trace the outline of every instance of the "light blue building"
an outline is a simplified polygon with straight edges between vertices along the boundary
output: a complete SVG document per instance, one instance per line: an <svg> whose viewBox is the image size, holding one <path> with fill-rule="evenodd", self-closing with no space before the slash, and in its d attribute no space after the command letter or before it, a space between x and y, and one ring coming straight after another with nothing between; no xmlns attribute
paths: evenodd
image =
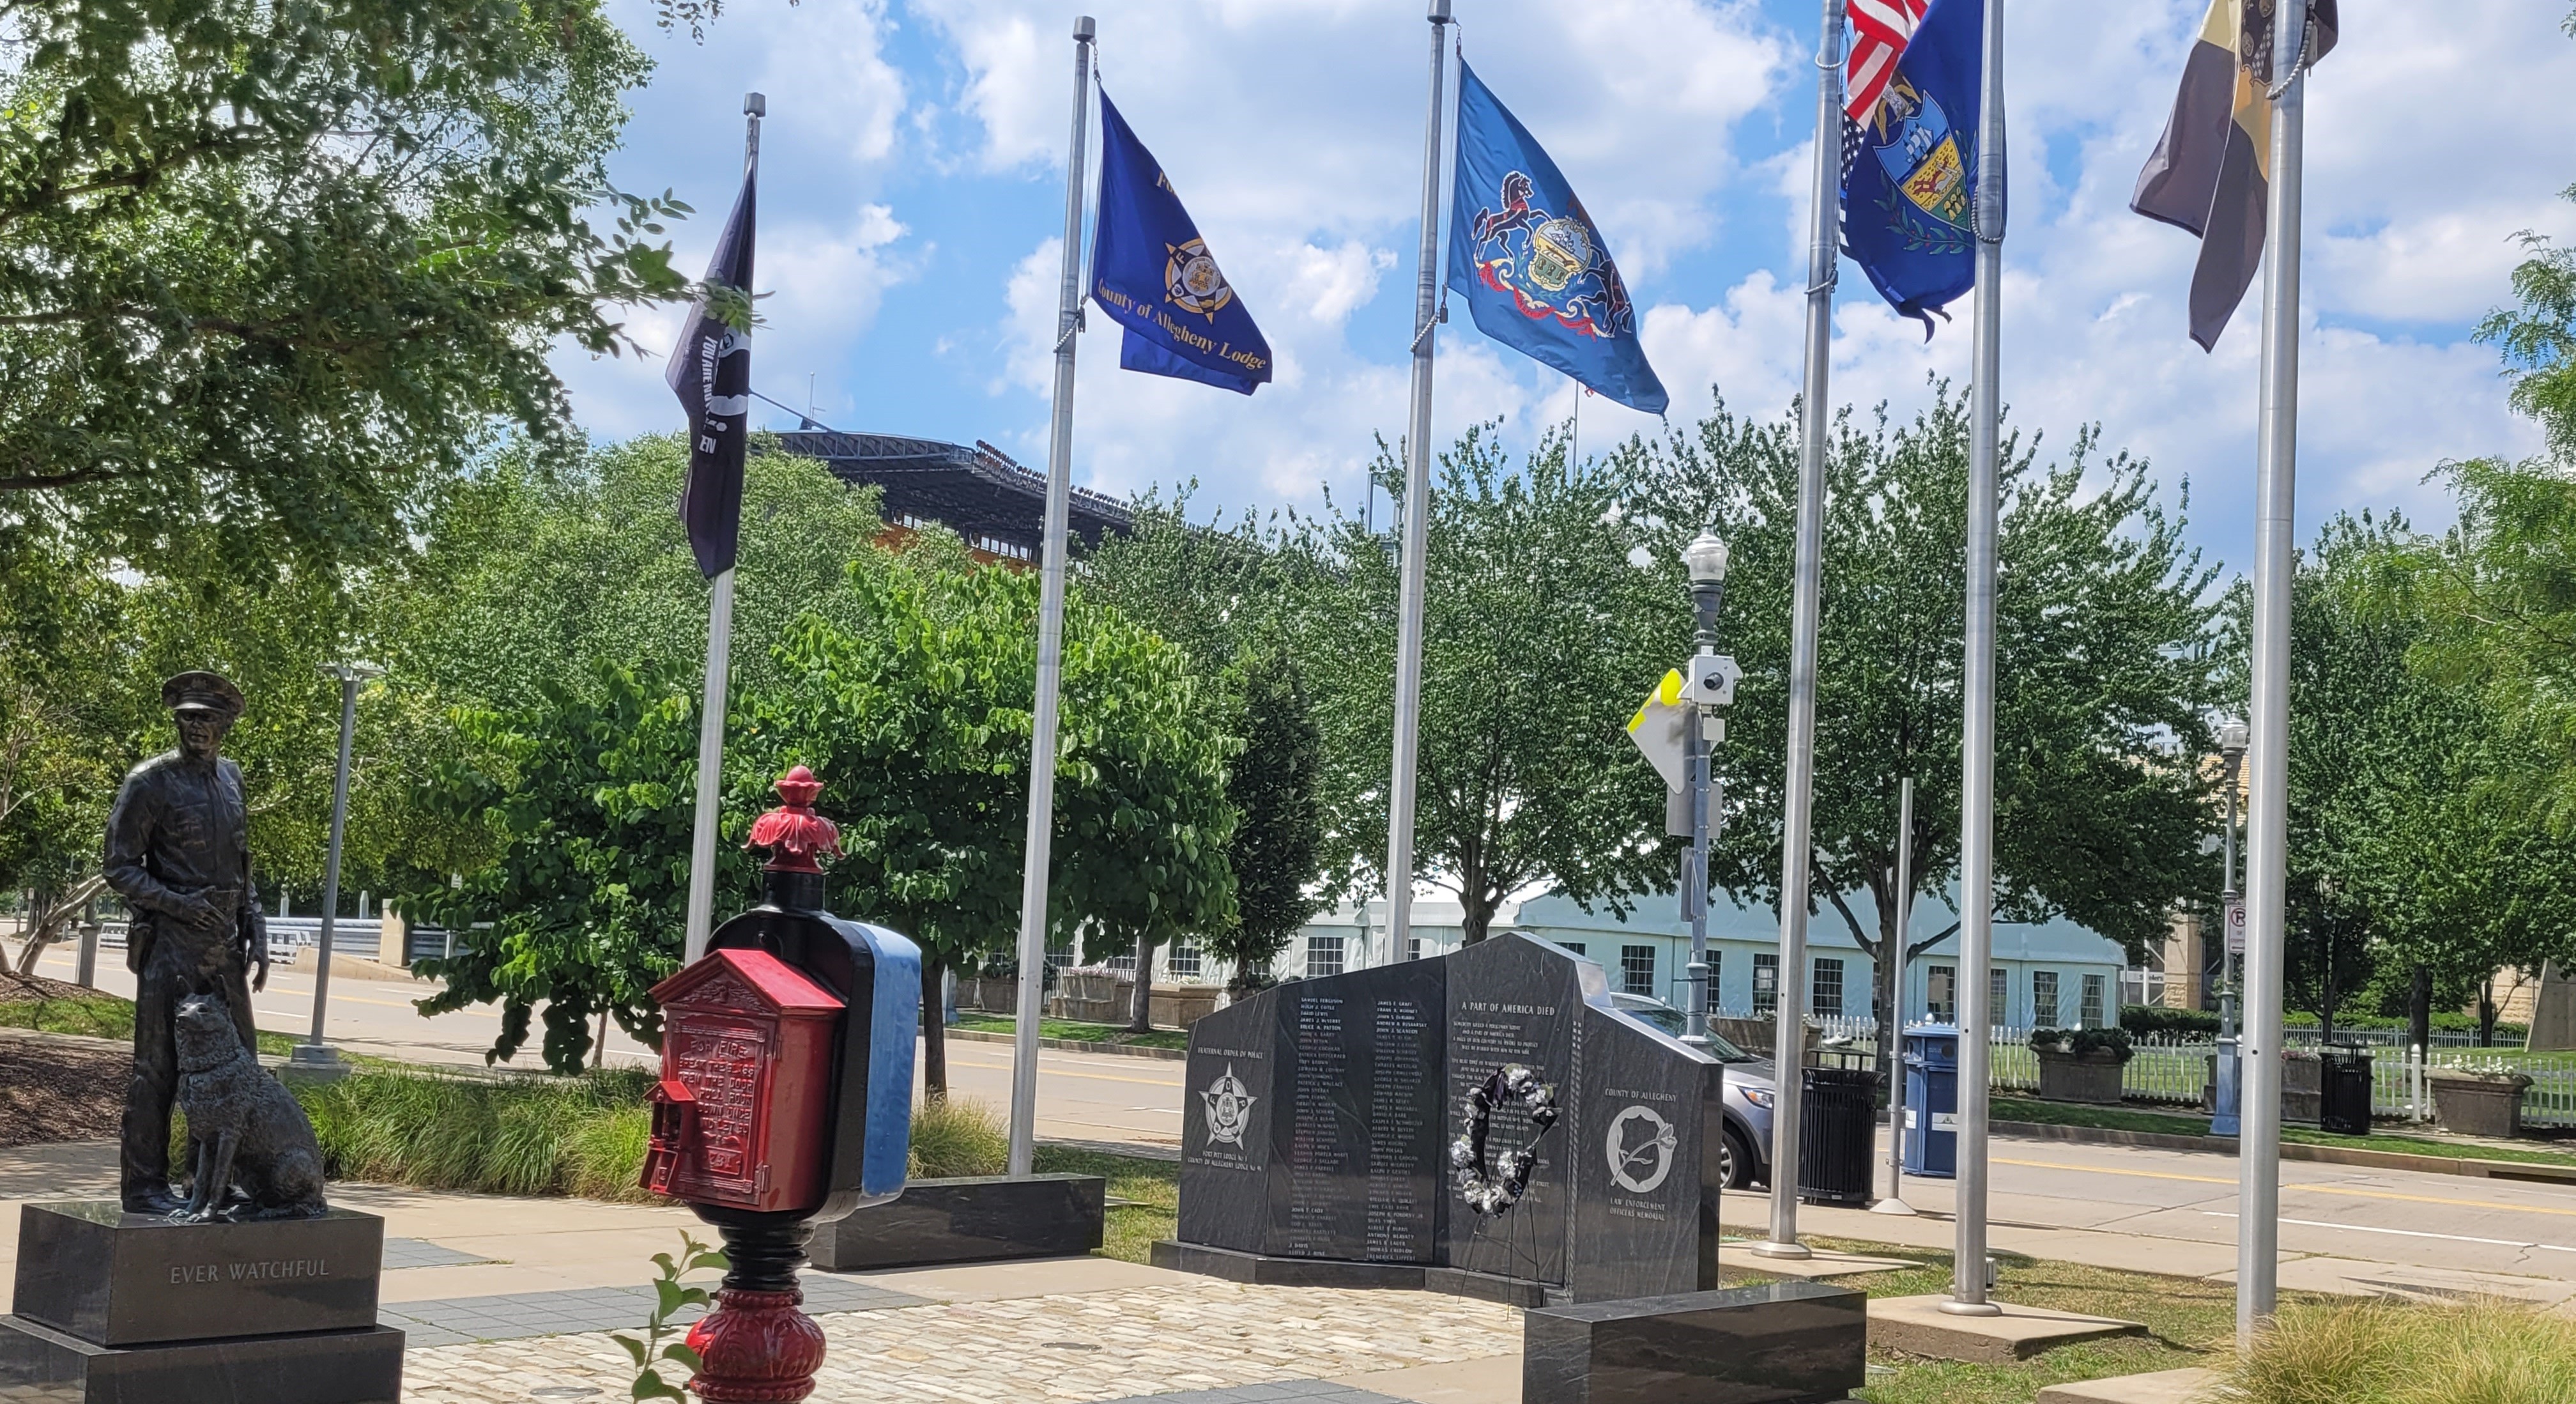
<svg viewBox="0 0 2576 1404"><path fill-rule="evenodd" d="M2116 1025L2124 954L2116 943L2063 918L2041 923L1995 924L1992 1005L2006 1027ZM1673 894L1639 896L1624 921L1604 909L1589 912L1565 897L1546 893L1499 912L1494 929L1519 929L1564 946L1602 965L1612 987L1687 1007L1688 930ZM1384 901L1327 912L1305 927L1274 969L1284 979L1455 950L1462 940L1461 909L1455 899L1416 898L1411 951L1388 952ZM1721 1014L1767 1017L1776 1005L1778 925L1773 909L1734 906L1715 894L1707 928L1714 1006ZM1875 964L1860 948L1839 912L1829 904L1808 924L1811 1014L1821 1019L1869 1020L1875 1017ZM1904 1014L1908 1022L1956 1016L1958 941L1954 934L1909 962ZM1911 942L1923 941L1953 924L1956 914L1945 904L1920 900L1910 918ZM1875 922L1875 904L1863 893L1846 899L1864 922Z"/></svg>

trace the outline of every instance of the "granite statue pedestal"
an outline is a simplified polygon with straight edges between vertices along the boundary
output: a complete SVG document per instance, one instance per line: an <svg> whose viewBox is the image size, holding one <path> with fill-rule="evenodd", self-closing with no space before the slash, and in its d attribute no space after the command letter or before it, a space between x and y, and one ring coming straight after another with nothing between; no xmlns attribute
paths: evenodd
<svg viewBox="0 0 2576 1404"><path fill-rule="evenodd" d="M123 1212L112 1200L23 1205L12 1314L0 1317L0 1388L11 1398L68 1404L394 1404L400 1393L404 1333L376 1324L383 1235L381 1219L341 1208L316 1219L194 1224Z"/></svg>
<svg viewBox="0 0 2576 1404"><path fill-rule="evenodd" d="M1811 1282L1791 1282L1533 1310L1525 1316L1523 1404L1815 1404L1843 1400L1864 1384L1868 1326L1864 1293Z"/></svg>

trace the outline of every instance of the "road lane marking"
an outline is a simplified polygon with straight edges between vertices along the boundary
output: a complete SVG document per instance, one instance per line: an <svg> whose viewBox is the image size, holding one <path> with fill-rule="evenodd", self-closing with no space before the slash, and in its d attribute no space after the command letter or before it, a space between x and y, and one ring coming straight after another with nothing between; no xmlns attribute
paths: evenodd
<svg viewBox="0 0 2576 1404"><path fill-rule="evenodd" d="M2567 1217L2576 1217L2576 1207L2568 1208L2506 1203L2410 1194L2304 1182L2284 1182L2284 1190L2393 1201ZM2233 1186L2240 1183L2235 1179L2105 1167L2030 1161L1995 1157L1993 1163L2076 1172Z"/></svg>
<svg viewBox="0 0 2576 1404"><path fill-rule="evenodd" d="M2462 1242L2527 1250L2540 1250L2576 1253L2576 1247L2452 1234L2344 1224L2281 1217L2278 1222L2282 1224L2365 1233ZM2241 1216L2233 1212L2203 1210L2205 1216L2235 1219Z"/></svg>

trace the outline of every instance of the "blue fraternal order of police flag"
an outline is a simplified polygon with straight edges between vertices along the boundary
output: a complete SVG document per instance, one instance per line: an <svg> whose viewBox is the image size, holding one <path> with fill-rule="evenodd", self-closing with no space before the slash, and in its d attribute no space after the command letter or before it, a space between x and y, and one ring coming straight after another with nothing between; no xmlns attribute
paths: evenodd
<svg viewBox="0 0 2576 1404"><path fill-rule="evenodd" d="M1670 400L1638 342L1634 306L1596 228L1553 160L1462 61L1448 285L1465 297L1477 327L1489 336L1567 374L1597 393L1644 413L1663 414Z"/></svg>
<svg viewBox="0 0 2576 1404"><path fill-rule="evenodd" d="M1845 120L1842 182L1844 251L1860 265L1878 291L1900 314L1921 320L1930 336L1931 314L1974 287L1974 203L1980 109L1980 53L1983 0L1932 0L1875 109L1859 121Z"/></svg>
<svg viewBox="0 0 2576 1404"><path fill-rule="evenodd" d="M1120 364L1125 369L1199 381L1248 395L1272 377L1271 349L1214 261L1157 162L1140 142L1102 91L1103 145L1091 296L1106 313L1125 327Z"/></svg>

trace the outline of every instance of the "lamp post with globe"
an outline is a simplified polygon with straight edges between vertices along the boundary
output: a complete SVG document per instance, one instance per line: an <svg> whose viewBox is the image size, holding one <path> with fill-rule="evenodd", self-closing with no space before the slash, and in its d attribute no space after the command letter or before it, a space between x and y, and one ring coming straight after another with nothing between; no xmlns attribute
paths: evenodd
<svg viewBox="0 0 2576 1404"><path fill-rule="evenodd" d="M1685 859L1683 902L1690 925L1690 956L1687 973L1690 990L1688 1040L1704 1044L1709 1036L1710 997L1707 960L1707 878L1712 827L1712 748L1723 739L1724 723L1716 709L1731 698L1735 664L1718 653L1718 622L1729 555L1727 547L1713 531L1703 529L1682 551L1695 613L1695 656L1690 670L1691 698L1695 713L1684 733L1691 844Z"/></svg>

